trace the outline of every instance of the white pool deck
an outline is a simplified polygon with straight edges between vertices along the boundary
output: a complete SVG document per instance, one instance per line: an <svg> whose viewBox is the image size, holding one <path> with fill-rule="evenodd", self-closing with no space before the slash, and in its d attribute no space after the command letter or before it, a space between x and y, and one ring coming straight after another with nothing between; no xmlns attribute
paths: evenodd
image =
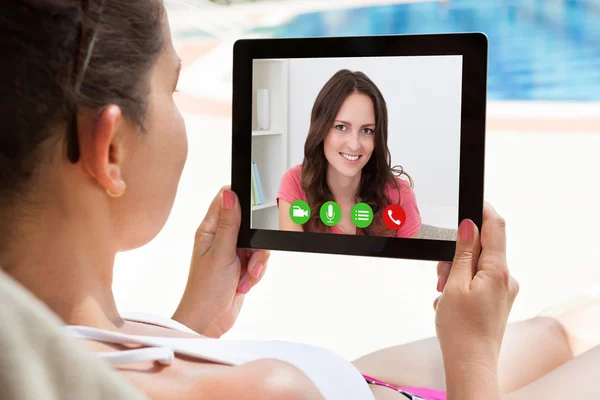
<svg viewBox="0 0 600 400"><path fill-rule="evenodd" d="M509 267L521 286L521 291L513 309L511 321L532 317L547 307L577 295L600 283L600 188L600 104L587 103L577 104L491 102L488 108L488 128L486 141L485 196L507 220ZM265 278L249 295L238 322L226 337L233 338L290 340L321 346L352 359L372 350L435 335L432 303L436 296L436 263L422 261L381 259L301 253L273 252ZM189 140L189 155L172 215L164 229L155 240L143 248L118 255L114 288L120 310L148 311L169 316L176 307L186 282L194 233L210 202L221 186L230 183L231 141L231 124L228 112L228 86L208 72L228 63L225 40L205 46L190 59L183 55L185 66L181 107L186 118ZM184 53L192 48L179 42Z"/></svg>

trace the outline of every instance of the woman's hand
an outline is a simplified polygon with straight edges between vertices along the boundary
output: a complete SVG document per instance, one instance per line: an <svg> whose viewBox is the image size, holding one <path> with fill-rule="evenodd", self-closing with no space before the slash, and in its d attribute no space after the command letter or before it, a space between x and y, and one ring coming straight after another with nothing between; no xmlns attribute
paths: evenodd
<svg viewBox="0 0 600 400"><path fill-rule="evenodd" d="M227 187L222 189L212 202L205 218L197 230L188 281L183 297L173 318L201 334L210 337L220 337L232 327L238 316L242 306L245 294L260 281L265 272L267 262L270 255L268 251L258 250L236 249L241 218L241 210L237 196Z"/></svg>
<svg viewBox="0 0 600 400"><path fill-rule="evenodd" d="M452 264L442 262L438 266L438 291L443 293L433 302L436 313L436 329L443 355L447 379L448 399L462 399L479 398L494 399L499 398L500 392L497 373L499 353L510 311L519 290L518 283L511 276L507 267L505 222L490 205L485 204L481 236L475 224L469 220L463 221L460 226L455 256Z"/></svg>

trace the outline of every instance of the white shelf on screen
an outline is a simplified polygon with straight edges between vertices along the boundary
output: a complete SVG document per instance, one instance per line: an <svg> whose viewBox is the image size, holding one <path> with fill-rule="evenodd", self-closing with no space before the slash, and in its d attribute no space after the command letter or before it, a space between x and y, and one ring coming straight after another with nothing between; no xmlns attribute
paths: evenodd
<svg viewBox="0 0 600 400"><path fill-rule="evenodd" d="M279 210L274 200L281 184L281 180L288 168L288 145L289 123L288 117L289 99L289 62L285 60L270 60L264 59L259 61L254 60L252 83L253 95L251 131L252 135L251 158L257 165L261 183L264 194L265 204L251 206L250 221L252 229L267 230L279 230ZM258 92L263 89L267 91L268 95L265 102L265 92ZM266 106L268 112L264 112Z"/></svg>
<svg viewBox="0 0 600 400"><path fill-rule="evenodd" d="M277 135L281 135L282 133L282 132L267 130L261 131L263 130L254 130L256 131L252 131L252 136L262 136Z"/></svg>
<svg viewBox="0 0 600 400"><path fill-rule="evenodd" d="M271 201L273 202L269 202L259 205L252 206L252 211L255 211L273 207L276 207L277 205L276 201Z"/></svg>

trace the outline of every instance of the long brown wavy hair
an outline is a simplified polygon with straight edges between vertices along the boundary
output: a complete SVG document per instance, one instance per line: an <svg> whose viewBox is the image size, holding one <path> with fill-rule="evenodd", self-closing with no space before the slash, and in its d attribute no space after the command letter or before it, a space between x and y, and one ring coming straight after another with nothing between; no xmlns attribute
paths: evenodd
<svg viewBox="0 0 600 400"><path fill-rule="evenodd" d="M320 208L322 204L334 198L327 182L327 173L328 163L324 151L324 142L344 101L351 95L357 93L367 95L372 100L375 115L374 150L369 160L362 170L360 182L355 198L355 203L362 202L370 205L374 213L373 224L361 231L368 236L388 236L394 233L382 223L381 214L386 207L392 203L385 190L390 186L397 190L400 199L400 185L395 178L405 174L413 188L412 178L404 172L401 166L391 166L391 156L388 146L388 115L386 103L378 87L362 72L343 69L334 74L323 87L319 93L312 108L310 126L304 149L304 159L302 165L302 186L311 208L311 216L307 226L309 231L322 231L328 228L320 219Z"/></svg>

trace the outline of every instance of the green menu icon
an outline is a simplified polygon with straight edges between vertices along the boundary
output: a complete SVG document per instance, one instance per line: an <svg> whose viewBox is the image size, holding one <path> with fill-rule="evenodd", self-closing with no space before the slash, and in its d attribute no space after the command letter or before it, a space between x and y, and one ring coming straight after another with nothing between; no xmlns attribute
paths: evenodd
<svg viewBox="0 0 600 400"><path fill-rule="evenodd" d="M368 204L364 203L358 203L352 208L351 215L351 219L355 226L359 228L367 228L372 223L373 219L373 210Z"/></svg>

